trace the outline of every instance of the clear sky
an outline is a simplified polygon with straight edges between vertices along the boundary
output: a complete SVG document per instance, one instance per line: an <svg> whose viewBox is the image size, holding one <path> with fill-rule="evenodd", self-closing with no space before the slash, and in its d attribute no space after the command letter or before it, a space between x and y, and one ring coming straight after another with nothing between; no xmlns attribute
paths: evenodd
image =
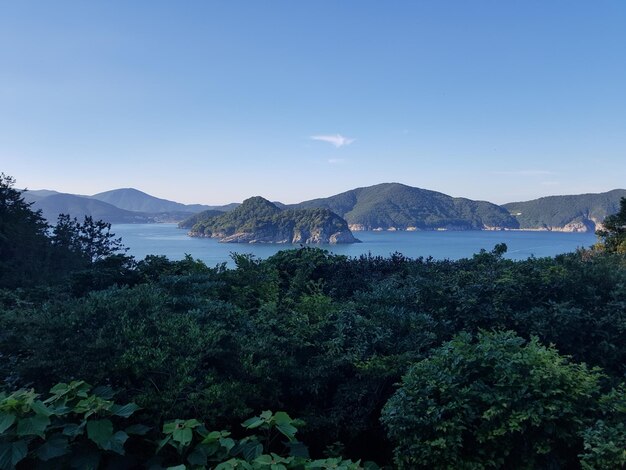
<svg viewBox="0 0 626 470"><path fill-rule="evenodd" d="M400 182L449 194L501 203L549 195L604 191L626 186L626 1L527 0L287 1L0 1L0 170L16 178L20 187L88 194L121 187L134 187L157 196L189 203L221 204L257 195L289 203L383 182Z"/></svg>

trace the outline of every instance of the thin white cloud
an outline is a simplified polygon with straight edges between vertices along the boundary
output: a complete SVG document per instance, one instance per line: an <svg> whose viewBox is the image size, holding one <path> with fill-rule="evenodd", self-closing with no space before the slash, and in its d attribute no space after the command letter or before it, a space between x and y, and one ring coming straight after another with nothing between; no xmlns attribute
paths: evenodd
<svg viewBox="0 0 626 470"><path fill-rule="evenodd" d="M311 136L310 139L320 141L326 142L331 144L338 148L349 145L355 141L356 139L343 136L339 134L334 135L319 135Z"/></svg>
<svg viewBox="0 0 626 470"><path fill-rule="evenodd" d="M539 176L554 175L555 173L551 171L543 170L515 170L511 171L493 171L490 173L500 175L521 176Z"/></svg>
<svg viewBox="0 0 626 470"><path fill-rule="evenodd" d="M560 185L560 182L556 181L544 181L540 183L545 186L555 186Z"/></svg>
<svg viewBox="0 0 626 470"><path fill-rule="evenodd" d="M328 158L328 163L331 164L339 164L344 162L346 160L342 159L333 158L329 159Z"/></svg>

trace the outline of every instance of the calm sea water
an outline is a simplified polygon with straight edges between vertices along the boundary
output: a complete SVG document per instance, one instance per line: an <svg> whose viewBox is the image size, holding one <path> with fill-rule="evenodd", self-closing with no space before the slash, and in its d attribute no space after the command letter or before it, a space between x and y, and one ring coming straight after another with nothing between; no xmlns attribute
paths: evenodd
<svg viewBox="0 0 626 470"><path fill-rule="evenodd" d="M456 232L450 231L432 232L354 232L355 236L364 243L345 245L319 245L334 253L352 256L367 254L387 256L395 252L399 252L409 257L431 256L436 259L458 259L471 256L482 249L491 250L497 243L506 243L508 250L506 257L513 259L525 259L531 256L540 257L551 256L572 251L579 247L588 247L595 242L595 235L591 233L578 233L507 231L466 231ZM178 229L175 224L117 224L112 226L112 230L117 236L121 236L125 246L129 247L129 254L141 259L150 254L164 255L173 260L182 259L187 253L211 266L224 262L232 266L231 253L249 253L261 258L266 258L281 250L300 246L298 245L248 244L225 244L213 239L190 238L186 234L186 230Z"/></svg>

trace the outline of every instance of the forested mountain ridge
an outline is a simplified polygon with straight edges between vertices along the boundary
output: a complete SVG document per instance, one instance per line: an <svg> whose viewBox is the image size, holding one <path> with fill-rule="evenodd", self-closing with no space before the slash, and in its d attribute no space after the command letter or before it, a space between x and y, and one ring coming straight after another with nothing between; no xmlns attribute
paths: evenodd
<svg viewBox="0 0 626 470"><path fill-rule="evenodd" d="M359 242L353 236L346 222L336 214L327 209L282 209L268 200L258 196L247 199L235 209L227 213L217 214L213 211L209 211L193 216L178 225L182 228L190 228L189 236L219 238L221 242L232 243L302 243L306 244L327 243L350 243Z"/></svg>
<svg viewBox="0 0 626 470"><path fill-rule="evenodd" d="M199 204L184 204L152 196L134 188L121 188L95 194L90 197L106 202L122 209L131 211L155 213L164 212L185 212L194 213L213 208L211 206Z"/></svg>
<svg viewBox="0 0 626 470"><path fill-rule="evenodd" d="M146 212L133 211L122 209L112 204L87 196L80 196L71 194L58 193L42 197L25 197L33 203L33 208L42 211L43 216L49 223L54 223L60 214L68 214L79 219L87 216L110 223L147 223L176 222L190 215L190 211Z"/></svg>
<svg viewBox="0 0 626 470"><path fill-rule="evenodd" d="M297 209L326 208L344 218L352 230L465 230L506 229L577 231L590 231L596 229L606 216L618 212L619 198L626 195L626 190L618 189L604 193L563 196L551 196L529 201L508 203L501 206L488 202L454 197L438 192L395 183L385 183L372 186L357 188L325 198L320 198L289 205L274 201L275 207ZM123 188L100 193L92 196L65 194L49 190L37 190L24 192L25 200L37 203L35 207L43 209L45 218L53 222L59 213L71 213L76 217L91 216L112 223L179 222L195 214L194 223L184 225L189 228L198 221L202 210L214 211L213 215L234 210L240 203L217 206L198 204L184 204L155 197L133 188ZM103 202L96 205L88 200Z"/></svg>
<svg viewBox="0 0 626 470"><path fill-rule="evenodd" d="M34 202L49 196L57 194L62 194L58 192L51 190L47 190L26 190L22 193L25 200L29 202Z"/></svg>
<svg viewBox="0 0 626 470"><path fill-rule="evenodd" d="M33 208L41 211L45 219L53 223L61 213L68 214L73 217L81 218L87 215L113 223L146 223L152 221L146 214L142 213L125 210L108 203L87 197L58 193L35 200Z"/></svg>
<svg viewBox="0 0 626 470"><path fill-rule="evenodd" d="M607 216L618 212L621 198L626 196L626 189L616 189L602 193L594 193L575 195L550 196L528 201L507 203L503 205L519 223L521 229L555 230L560 231L595 231Z"/></svg>
<svg viewBox="0 0 626 470"><path fill-rule="evenodd" d="M321 207L326 208L345 218L352 229L359 230L393 229L406 230L434 230L438 229L453 230L508 229L518 228L518 223L506 210L499 206L485 201L475 201L464 198L455 198L442 193L409 186L397 183L384 183L368 187L357 188L330 197L311 200L290 206L296 208L308 208Z"/></svg>
<svg viewBox="0 0 626 470"><path fill-rule="evenodd" d="M42 210L45 219L53 223L60 213L64 213L80 218L88 216L103 220L110 223L145 223L178 222L194 214L206 209L220 211L230 210L238 205L234 203L222 206L213 206L198 204L184 204L155 197L133 188L123 188L96 194L92 196L71 194L48 190L28 190L23 192L25 201L34 202L34 208Z"/></svg>

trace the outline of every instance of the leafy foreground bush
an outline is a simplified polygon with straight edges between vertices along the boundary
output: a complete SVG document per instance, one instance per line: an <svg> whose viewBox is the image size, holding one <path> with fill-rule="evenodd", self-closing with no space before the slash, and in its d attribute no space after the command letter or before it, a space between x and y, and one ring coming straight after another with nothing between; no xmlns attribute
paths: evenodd
<svg viewBox="0 0 626 470"><path fill-rule="evenodd" d="M113 392L109 387L93 388L82 380L69 383L59 383L51 389L49 398L43 400L32 390L19 390L10 394L0 393L0 470L35 467L91 469L102 468L141 468L178 470L213 468L217 470L244 469L267 469L276 470L299 469L336 469L351 470L379 468L372 464L365 465L338 457L316 460L309 459L307 447L296 439L297 426L302 423L289 417L288 413L267 411L245 421L241 426L258 432L235 440L228 431L208 431L201 422L195 419L171 421L164 423L160 437L150 427L140 423L124 424L123 420L131 417L140 407L134 404L119 405L112 402Z"/></svg>
<svg viewBox="0 0 626 470"><path fill-rule="evenodd" d="M385 405L382 419L395 443L395 461L399 468L577 468L582 464L583 468L621 468L626 461L624 426L626 396L622 387L601 398L599 382L602 377L598 369L589 369L583 364L572 363L553 348L542 347L535 337L527 343L512 332L490 333L481 332L475 339L464 332L433 352L430 357L414 365L404 377L401 387ZM605 419L597 420L599 405L604 409Z"/></svg>

